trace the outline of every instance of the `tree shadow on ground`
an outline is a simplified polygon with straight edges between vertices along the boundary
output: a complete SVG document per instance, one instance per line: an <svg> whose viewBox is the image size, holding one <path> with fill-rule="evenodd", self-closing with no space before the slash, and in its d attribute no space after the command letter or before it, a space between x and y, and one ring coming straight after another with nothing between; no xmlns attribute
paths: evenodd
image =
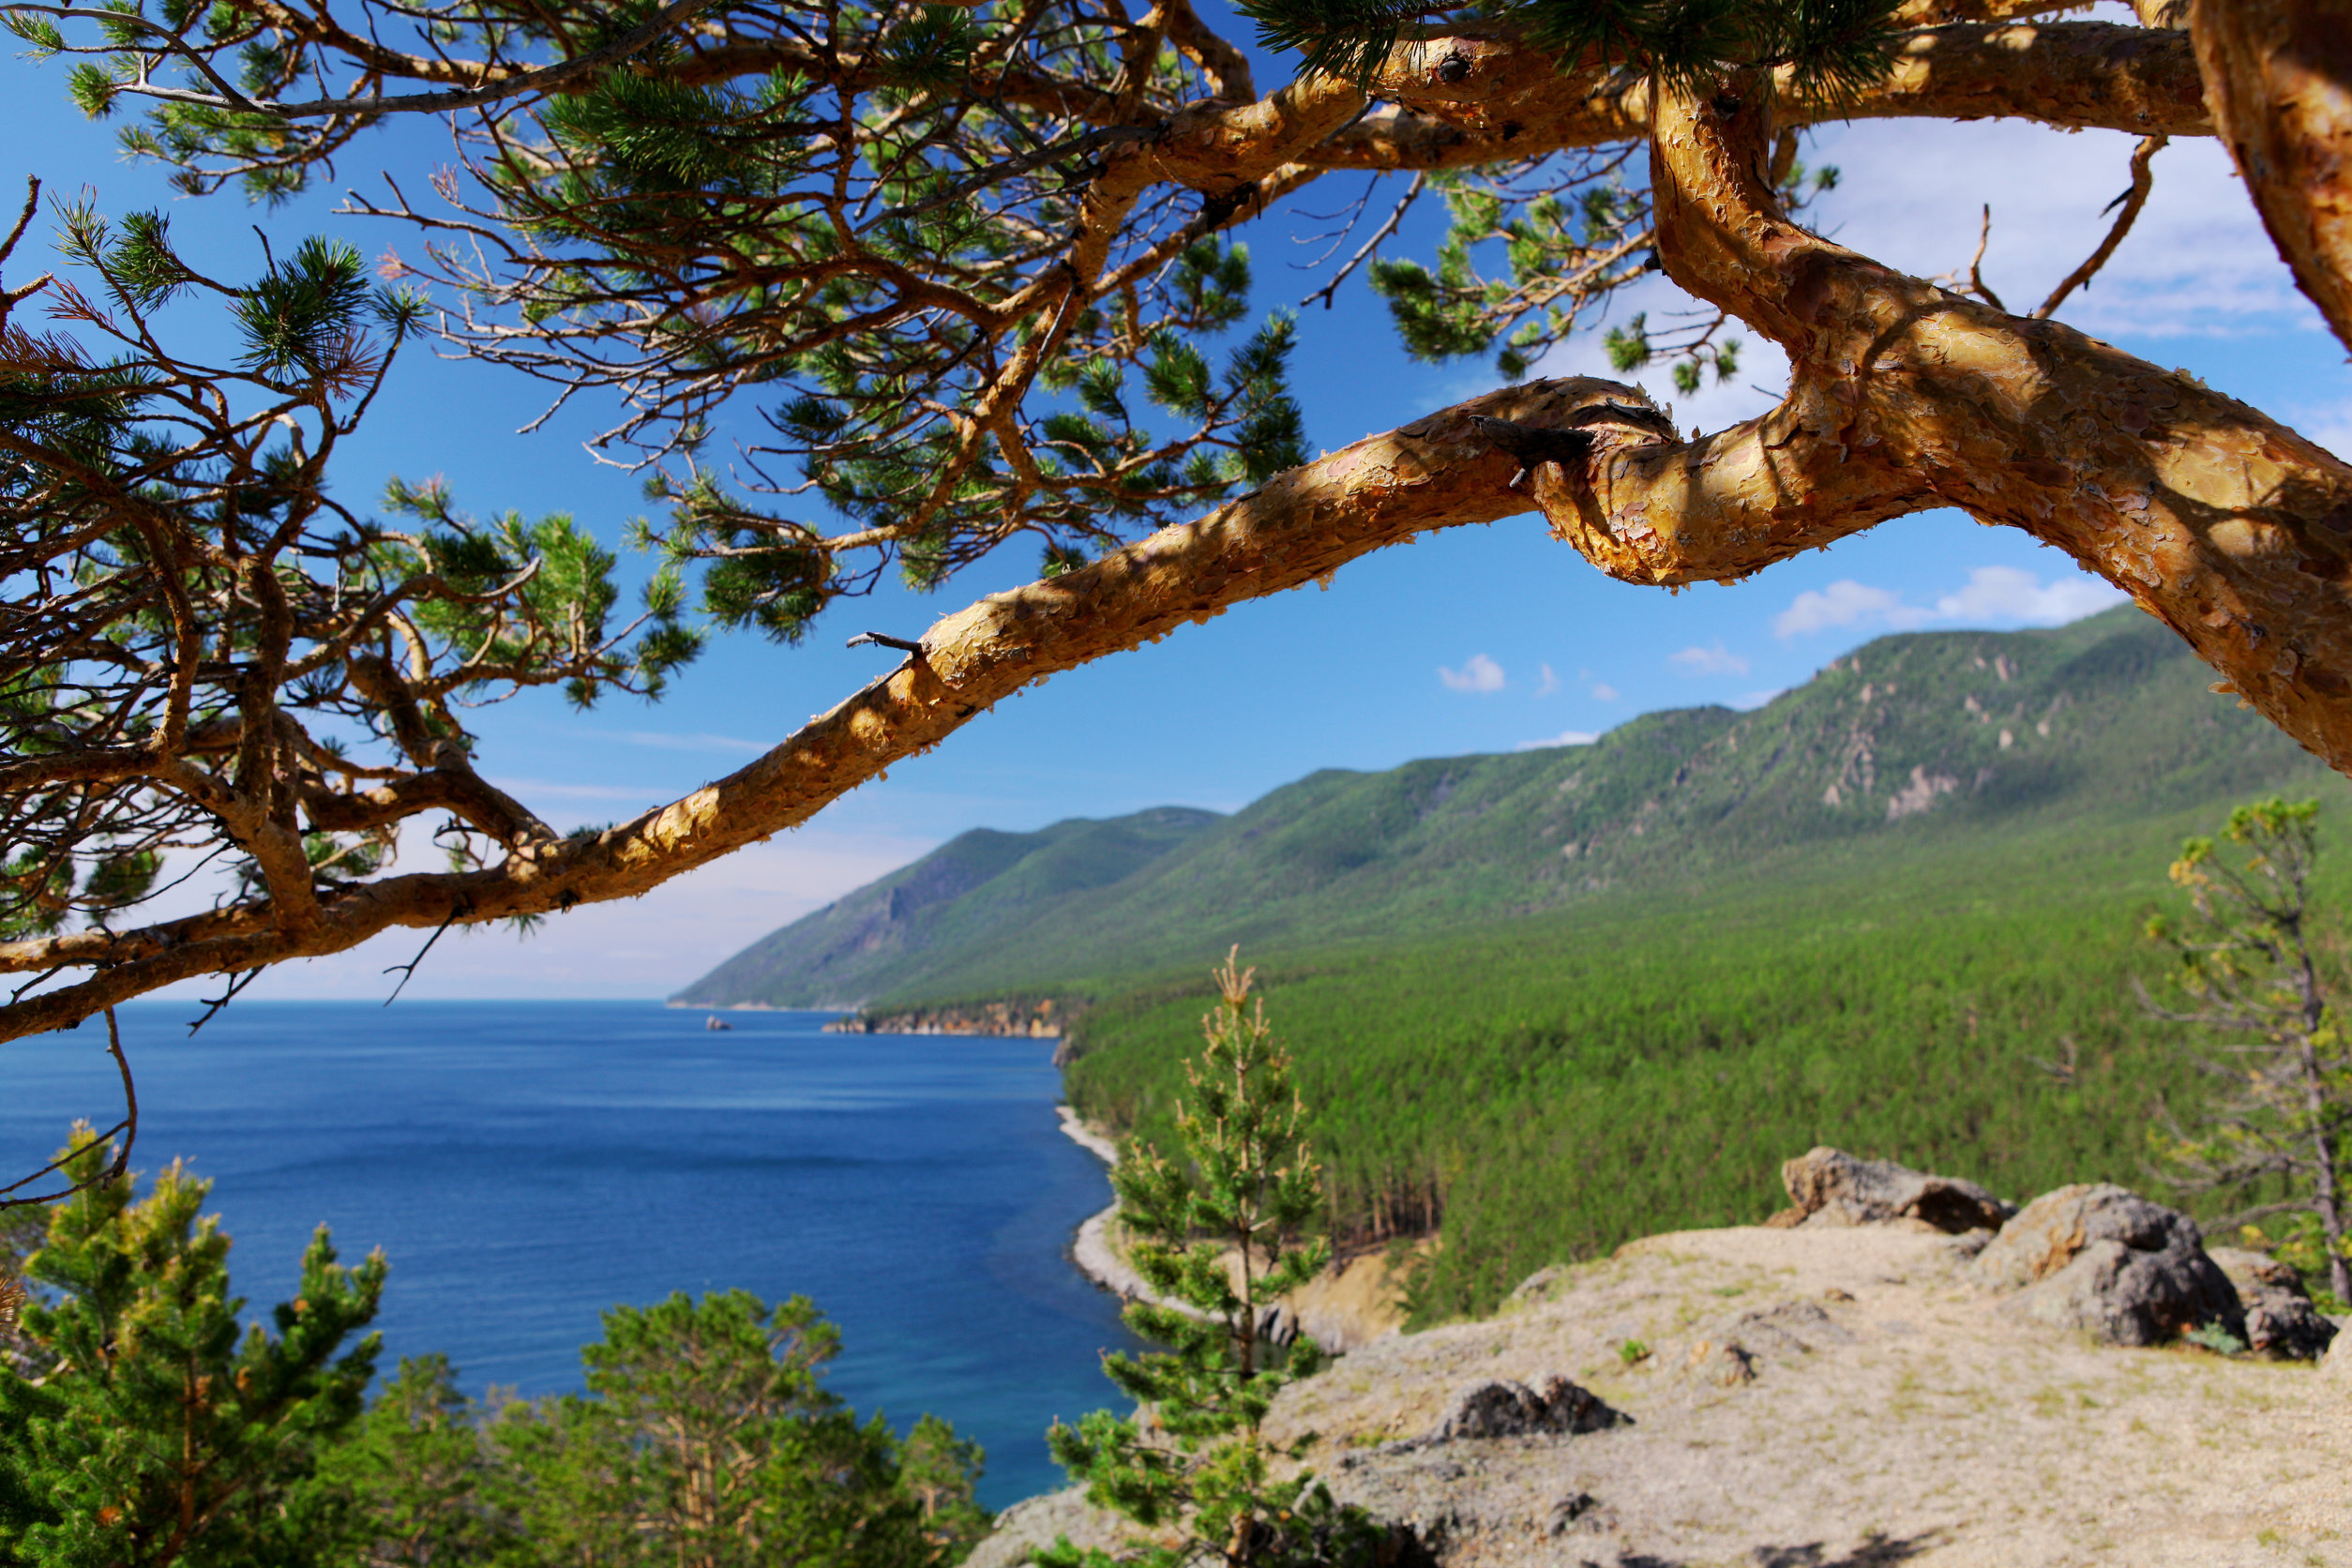
<svg viewBox="0 0 2352 1568"><path fill-rule="evenodd" d="M1788 1545L1765 1545L1753 1548L1747 1556L1754 1568L1890 1568L1918 1557L1940 1543L1944 1530L1933 1530L1907 1538L1873 1536L1851 1551L1834 1555L1821 1543ZM1611 1568L1688 1568L1686 1562L1642 1553L1621 1557Z"/></svg>

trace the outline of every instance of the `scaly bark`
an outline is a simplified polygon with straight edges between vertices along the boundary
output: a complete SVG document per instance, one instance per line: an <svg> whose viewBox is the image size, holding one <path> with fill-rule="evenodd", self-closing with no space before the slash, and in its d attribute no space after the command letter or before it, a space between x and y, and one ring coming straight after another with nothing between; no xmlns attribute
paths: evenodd
<svg viewBox="0 0 2352 1568"><path fill-rule="evenodd" d="M2212 116L2281 255L2340 339L2352 348L2352 15L2339 0L2195 0L2189 9L2189 26Z"/></svg>
<svg viewBox="0 0 2352 1568"><path fill-rule="evenodd" d="M1538 465L1532 490L1559 532L1604 570L1627 580L1665 584L1731 580L1896 515L1947 505L2028 532L2116 584L2180 634L2249 702L2339 771L2352 772L2352 468L2261 413L2055 323L2013 316L1902 274L1800 229L1778 209L1765 168L1770 144L1764 96L1733 90L1705 103L1678 98L1662 104L1651 165L1663 259L1678 284L1738 315L1789 354L1791 390L1774 412L1711 437L1678 445L1622 430L1581 463Z"/></svg>

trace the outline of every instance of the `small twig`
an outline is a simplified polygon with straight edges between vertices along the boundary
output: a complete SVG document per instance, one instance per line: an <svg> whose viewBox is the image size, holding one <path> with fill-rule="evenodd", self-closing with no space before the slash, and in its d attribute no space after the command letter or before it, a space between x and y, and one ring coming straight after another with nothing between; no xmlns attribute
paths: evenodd
<svg viewBox="0 0 2352 1568"><path fill-rule="evenodd" d="M23 1198L6 1197L54 1171L80 1153L79 1148L69 1150L39 1169L0 1189L0 1210L45 1204L62 1200L98 1184L121 1179L128 1171L128 1161L137 1136L138 1111L134 1082L121 1046L115 1010L110 1006L104 1010L108 1028L108 1051L116 1063L122 1078L127 1116L92 1141L109 1141L119 1133L125 1136L108 1168L88 1180L53 1193Z"/></svg>
<svg viewBox="0 0 2352 1568"><path fill-rule="evenodd" d="M11 1003L21 1000L25 993L49 979L62 972L68 966L61 964L39 972L11 991L9 998Z"/></svg>
<svg viewBox="0 0 2352 1568"><path fill-rule="evenodd" d="M848 639L844 648L853 648L867 644L875 644L915 655L921 655L925 651L921 642L868 631Z"/></svg>
<svg viewBox="0 0 2352 1568"><path fill-rule="evenodd" d="M1303 298L1299 306L1303 309L1319 297L1327 310L1332 307L1335 291L1355 269L1370 256L1384 240L1395 232L1407 211L1425 188L1426 173L1417 173L1404 194L1382 225L1343 265L1325 287Z"/></svg>
<svg viewBox="0 0 2352 1568"><path fill-rule="evenodd" d="M987 187L1073 155L1085 155L1110 143L1153 140L1164 133L1162 125L1139 127L1104 127L992 164L919 203L885 210L880 216L881 222L914 217L958 201Z"/></svg>
<svg viewBox="0 0 2352 1568"><path fill-rule="evenodd" d="M121 1044L115 1010L111 1004L105 1010L108 1036L107 1049L118 1067L123 1086L126 1114L119 1125L125 1135L108 1179L118 1179L127 1173L129 1157L137 1134L139 1112L133 1078Z"/></svg>
<svg viewBox="0 0 2352 1568"><path fill-rule="evenodd" d="M632 55L677 23L688 20L713 0L674 0L672 4L630 32L590 53L473 89L361 98L328 98L296 104L227 98L141 83L121 83L115 92L291 119L321 116L359 117L394 113L447 113L545 92L580 76Z"/></svg>
<svg viewBox="0 0 2352 1568"><path fill-rule="evenodd" d="M206 1000L206 1012L188 1025L188 1032L191 1036L216 1015L226 1007L263 970L257 968L245 973L244 979L237 979L232 971L231 983L219 997Z"/></svg>
<svg viewBox="0 0 2352 1568"><path fill-rule="evenodd" d="M2058 285L2042 305L2032 312L2033 319L2048 319L2073 289L2086 286L2121 243L2146 204L2152 189L2152 157L2167 143L2168 138L2161 133L2143 138L2131 157L2132 186L2107 206L2109 211L2119 204L2121 208L2113 226L2098 249Z"/></svg>
<svg viewBox="0 0 2352 1568"><path fill-rule="evenodd" d="M433 946L459 917L470 908L470 899L461 898L456 903L414 958L406 963L387 967L382 972L388 974L398 972L402 976L384 1004L386 1008L394 1002Z"/></svg>
<svg viewBox="0 0 2352 1568"><path fill-rule="evenodd" d="M37 213L41 181L36 176L27 175L28 193L23 211L5 240L0 240L0 261L5 261L14 250Z"/></svg>
<svg viewBox="0 0 2352 1568"><path fill-rule="evenodd" d="M1988 203L1983 205L1979 244L1968 266L1969 288L1981 298L1997 309L2006 312L2006 306L1982 279L1981 264L1989 244L1990 208Z"/></svg>

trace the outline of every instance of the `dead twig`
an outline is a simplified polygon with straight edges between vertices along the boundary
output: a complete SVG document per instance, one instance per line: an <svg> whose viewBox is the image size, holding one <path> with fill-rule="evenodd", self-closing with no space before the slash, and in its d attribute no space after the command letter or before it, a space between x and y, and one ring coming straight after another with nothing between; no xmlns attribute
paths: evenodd
<svg viewBox="0 0 2352 1568"><path fill-rule="evenodd" d="M1373 254L1383 241L1394 234L1406 213L1425 188L1426 174L1420 172L1414 175L1405 193L1381 226L1339 269L1325 287L1303 298L1299 304L1302 309L1319 298L1327 310L1331 308L1336 290L1354 270Z"/></svg>
<svg viewBox="0 0 2352 1568"><path fill-rule="evenodd" d="M2073 290L2086 286L2120 244L2146 204L2152 189L2151 158L2169 140L2161 132L2142 139L2131 158L2132 185L2103 211L2122 207L2104 240L2085 262L2073 271L2031 314L2034 319L2048 319Z"/></svg>
<svg viewBox="0 0 2352 1568"><path fill-rule="evenodd" d="M122 1079L126 1115L93 1141L104 1142L123 1134L123 1138L107 1168L87 1180L54 1192L27 1197L8 1197L59 1168L81 1152L77 1146L32 1173L0 1189L0 1211L61 1201L99 1184L121 1179L128 1171L128 1161L137 1136L138 1108L132 1075L122 1048L115 1011L110 1006L104 1010L108 1034L108 1051L116 1064ZM8 1282L0 1279L0 1323L4 1323L23 1296L20 1289L14 1302L8 1299Z"/></svg>

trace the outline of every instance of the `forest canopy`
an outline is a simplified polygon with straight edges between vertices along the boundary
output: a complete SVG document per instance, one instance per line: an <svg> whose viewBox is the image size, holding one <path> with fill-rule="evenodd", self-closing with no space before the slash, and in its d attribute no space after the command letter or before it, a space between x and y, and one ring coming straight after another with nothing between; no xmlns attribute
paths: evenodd
<svg viewBox="0 0 2352 1568"><path fill-rule="evenodd" d="M193 196L281 202L404 116L445 119L463 158L353 200L400 234L376 275L346 246L288 241L234 274L182 251L162 216L64 204L65 267L34 274L35 190L0 257L0 517L6 518L0 964L24 979L0 1011L0 1038L67 1026L159 986L344 950L383 931L523 919L634 894L792 825L1030 684L1431 531L1531 511L1603 572L1647 586L1731 580L1894 517L1945 506L2028 533L2125 590L2187 641L2232 691L2339 770L2352 770L2352 468L2268 415L2066 327L2056 313L2131 227L2165 139L2219 137L2296 279L2348 343L2344 51L2319 4L2141 5L2131 23L2006 0L1550 0L1471 8L1253 0L1245 24L1292 79L1261 86L1248 52L1184 0L998 0L983 5L465 4L30 3L5 14L70 97ZM626 823L566 835L482 776L474 706L521 687L656 693L716 629L798 641L823 609L892 573L927 589L1001 550L1028 551L1038 580L941 619L881 678L725 779ZM1978 280L1915 279L1806 230L1801 133L1831 119L1991 117L2142 137L2109 239L2040 307L2014 313ZM665 512L632 542L660 560L640 604L623 605L613 555L568 518L469 520L434 486L395 485L382 518L333 499L336 445L384 399L400 347L422 335L600 412L603 453L641 466ZM1247 236L1277 202L1334 174L1395 176L1327 263L1330 288L1362 269L1411 354L1491 362L1497 389L1309 461L1289 319L1254 304ZM1637 386L1587 377L1527 379L1621 292L1658 269L1706 309L1674 331L1620 319L1606 339L1619 374L1658 366L1683 390L1736 372L1742 333L1787 354L1789 385L1771 412L1709 435L1684 430ZM223 311L239 347L218 366L168 340L156 313L182 297ZM206 909L167 916L150 903L201 862L227 869ZM401 824L439 821L444 869L397 864ZM1425 257L1395 237L1415 203L1443 206L1444 234Z"/></svg>

